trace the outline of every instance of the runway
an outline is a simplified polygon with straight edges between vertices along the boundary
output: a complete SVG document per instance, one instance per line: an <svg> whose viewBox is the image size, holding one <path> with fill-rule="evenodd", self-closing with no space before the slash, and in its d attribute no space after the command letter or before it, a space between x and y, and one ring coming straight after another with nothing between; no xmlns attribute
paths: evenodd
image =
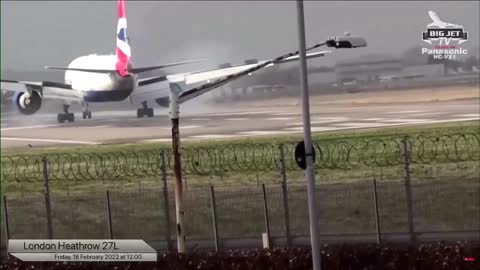
<svg viewBox="0 0 480 270"><path fill-rule="evenodd" d="M155 118L143 118L137 119L134 110L93 112L93 119L82 120L80 114L76 113L76 122L60 124L56 123L56 114L48 113L31 116L24 116L17 113L7 113L1 117L1 136L2 150L37 147L93 145L123 143L171 142L170 135L171 127L167 109L155 109ZM311 104L311 122L312 132L387 127L480 120L480 111L478 99L458 101L385 104ZM273 106L253 106L246 103L229 106L212 106L208 112L197 112L181 113L180 132L183 141L236 138L266 135L283 135L303 132L301 108L297 103L292 102Z"/></svg>

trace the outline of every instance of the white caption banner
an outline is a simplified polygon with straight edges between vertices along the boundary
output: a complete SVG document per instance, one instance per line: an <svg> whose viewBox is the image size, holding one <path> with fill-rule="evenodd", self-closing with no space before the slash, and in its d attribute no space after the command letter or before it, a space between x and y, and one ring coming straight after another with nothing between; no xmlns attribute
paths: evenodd
<svg viewBox="0 0 480 270"><path fill-rule="evenodd" d="M142 240L67 240L63 239L47 240L43 240L13 239L8 241L8 253L23 261L55 261L53 262L63 261L157 261L157 254L155 250Z"/></svg>

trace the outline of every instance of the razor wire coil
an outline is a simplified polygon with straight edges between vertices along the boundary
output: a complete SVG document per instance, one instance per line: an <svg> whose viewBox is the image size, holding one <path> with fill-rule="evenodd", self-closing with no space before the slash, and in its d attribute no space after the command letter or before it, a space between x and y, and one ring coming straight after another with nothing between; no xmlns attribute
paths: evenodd
<svg viewBox="0 0 480 270"><path fill-rule="evenodd" d="M161 175L161 152L165 152L167 170L173 170L173 157L171 151L164 149L151 149L153 150L88 153L60 153L43 155L15 155L1 156L1 181L22 182L43 181L43 167L42 158L46 157L48 164L48 180L63 181L127 180L133 177L152 177ZM267 143L257 143L255 144L231 144L218 147L199 146L182 148L181 152L182 168L184 175L220 175L229 173L248 172L267 172L280 170L280 155L279 144ZM316 152L315 169L353 169L361 167L385 167L401 165L405 162L402 156L405 137L397 136L375 137L359 139L342 139L314 141L313 145ZM476 133L437 135L416 135L407 137L410 160L411 164L430 164L436 162L442 162L449 163L453 162L480 161L480 135ZM294 155L296 143L283 143L285 170L290 171L299 171Z"/></svg>

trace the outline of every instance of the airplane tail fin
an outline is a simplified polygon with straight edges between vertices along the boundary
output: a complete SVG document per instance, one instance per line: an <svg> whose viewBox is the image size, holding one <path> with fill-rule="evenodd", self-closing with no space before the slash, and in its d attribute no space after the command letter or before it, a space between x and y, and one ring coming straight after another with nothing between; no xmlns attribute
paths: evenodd
<svg viewBox="0 0 480 270"><path fill-rule="evenodd" d="M125 0L118 0L118 20L117 27L116 50L116 55L117 59L116 68L117 72L122 76L128 75L128 67L130 63L131 51L130 44L129 46L127 35L127 25L125 4Z"/></svg>
<svg viewBox="0 0 480 270"><path fill-rule="evenodd" d="M202 59L187 61L171 63L155 66L134 68L130 63L131 53L131 48L128 41L127 30L127 22L126 15L125 0L118 0L118 21L117 26L116 49L116 61L115 70L111 69L97 69L79 68L57 67L44 67L47 69L67 71L67 70L84 72L109 74L116 71L120 76L124 77L130 74L136 74L165 68L193 63L206 60Z"/></svg>

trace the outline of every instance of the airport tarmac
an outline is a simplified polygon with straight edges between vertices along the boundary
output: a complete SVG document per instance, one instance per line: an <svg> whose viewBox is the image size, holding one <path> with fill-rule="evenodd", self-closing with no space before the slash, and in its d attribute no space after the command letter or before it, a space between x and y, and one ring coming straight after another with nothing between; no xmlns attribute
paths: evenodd
<svg viewBox="0 0 480 270"><path fill-rule="evenodd" d="M93 112L93 119L83 120L77 111L75 123L56 123L56 114L48 113L31 116L26 116L11 112L1 116L1 140L2 150L21 148L56 146L54 147L122 143L170 142L171 126L167 109L155 109L155 117L137 119L135 110ZM480 120L480 108L478 99L450 101L385 104L333 104L311 105L311 122L312 132L361 129L371 128ZM278 135L303 133L301 108L297 102L291 103L275 106L255 107L245 103L229 106L219 106L209 105L208 112L203 111L181 113L180 132L182 141L237 138L264 135Z"/></svg>

